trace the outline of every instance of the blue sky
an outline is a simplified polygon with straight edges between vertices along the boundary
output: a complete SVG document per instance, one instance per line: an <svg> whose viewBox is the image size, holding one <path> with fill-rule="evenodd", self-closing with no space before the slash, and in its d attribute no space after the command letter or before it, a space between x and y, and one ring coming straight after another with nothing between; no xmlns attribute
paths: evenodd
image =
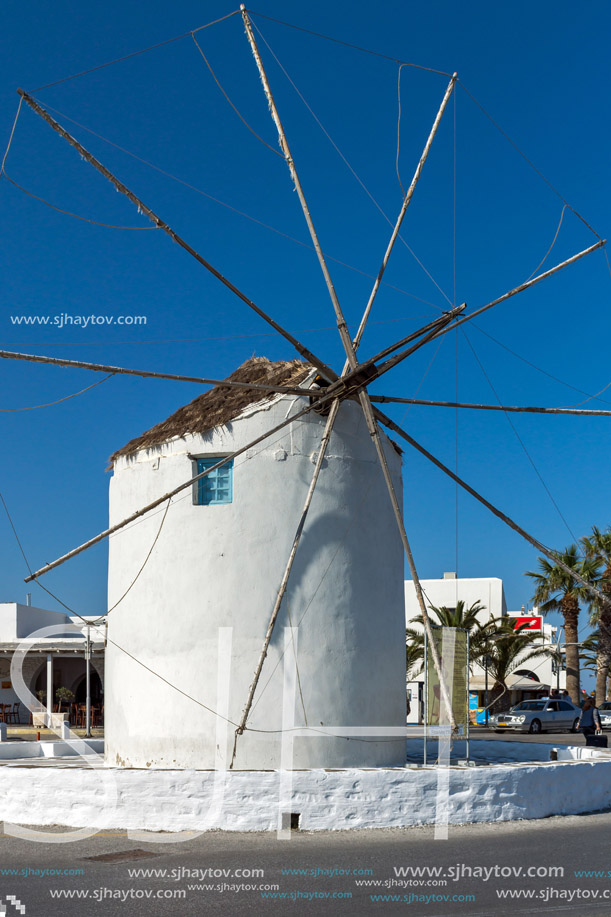
<svg viewBox="0 0 611 917"><path fill-rule="evenodd" d="M330 304L284 164L242 124L217 87L190 36L150 52L33 93L42 102L205 193L181 185L72 124L76 136L212 263L319 355L339 369L343 358ZM2 347L15 350L220 378L253 354L292 358L291 348L157 229L106 229L54 211L1 179ZM262 0L257 12L422 66L453 72L559 192L603 237L609 233L608 122L604 91L609 83L609 5L598 1L579 9L567 2L525 4L379 2L291 3ZM474 309L526 279L544 257L559 224L563 202L512 147L459 85L450 104L401 233L435 280L431 280L401 243L396 247L361 350L367 356L438 314L454 298ZM329 261L347 321L359 321L391 230L296 93L281 65L382 210L394 221L402 200L396 171L398 63L347 48L255 15L264 59L323 246ZM514 404L576 405L608 384L610 274L599 251L546 283L492 310L463 333L446 335L439 349L428 347L375 385L378 393L486 402ZM75 399L45 409L2 413L2 489L32 565L37 567L105 527L107 519L107 458L113 450L200 393L193 385L116 377ZM608 460L611 436L607 419L510 415L515 431L502 413L459 412L441 408L397 407L388 411L428 448L546 544L561 548L592 528L610 524ZM47 3L28 6L10 1L3 5L4 48L0 63L0 99L3 149L15 115L18 86L31 90L194 29L235 9L230 3ZM406 522L422 578L457 569L460 576L502 576L510 609L528 603L532 588L522 573L536 564L536 552L483 509L419 456L407 451L404 464ZM147 221L24 105L5 167L11 179L63 209L114 226L148 227ZM238 16L196 34L226 93L255 131L275 150L276 138ZM400 177L407 185L447 83L444 75L404 66L401 72ZM96 381L89 373L1 361L2 406L21 409L59 399ZM105 609L106 547L102 544L49 576L47 585L82 613ZM61 314L147 315L146 327L16 327L10 315ZM2 600L24 599L23 562L6 520L0 524ZM597 241L588 228L568 209L546 268ZM35 586L33 601L50 604Z"/></svg>

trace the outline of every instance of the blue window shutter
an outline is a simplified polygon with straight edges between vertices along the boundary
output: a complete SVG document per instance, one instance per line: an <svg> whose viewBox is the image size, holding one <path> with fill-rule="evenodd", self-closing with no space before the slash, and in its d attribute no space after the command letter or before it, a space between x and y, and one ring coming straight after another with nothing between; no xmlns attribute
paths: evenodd
<svg viewBox="0 0 611 917"><path fill-rule="evenodd" d="M233 459L198 481L198 505L219 505L232 503L233 497ZM197 470L198 474L216 465L221 457L213 457L211 458L199 458L197 462Z"/></svg>

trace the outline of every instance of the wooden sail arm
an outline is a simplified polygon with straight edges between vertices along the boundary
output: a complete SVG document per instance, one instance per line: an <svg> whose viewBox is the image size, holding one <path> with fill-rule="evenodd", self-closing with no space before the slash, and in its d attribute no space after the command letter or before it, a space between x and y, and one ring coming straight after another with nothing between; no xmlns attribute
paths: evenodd
<svg viewBox="0 0 611 917"><path fill-rule="evenodd" d="M597 409L587 409L552 407L518 406L497 405L470 403L430 400L380 395L371 395L371 401L375 403L397 403L414 405L435 406L454 408L523 413L538 413L558 415L599 416L611 416L611 410Z"/></svg>
<svg viewBox="0 0 611 917"><path fill-rule="evenodd" d="M240 8L247 36L260 77L271 115L277 129L280 145L299 199L304 216L335 312L337 325L350 368L356 368L356 357L349 332L328 268L311 215L288 142L257 45L249 16L244 4L240 4Z"/></svg>
<svg viewBox="0 0 611 917"><path fill-rule="evenodd" d="M0 358L39 363L64 367L84 369L92 371L119 375L123 374L146 378L151 378L249 390L259 390L263 393L275 393L305 395L312 397L318 397L317 391L297 386L276 386L264 383L240 382L149 371L74 360L0 350Z"/></svg>

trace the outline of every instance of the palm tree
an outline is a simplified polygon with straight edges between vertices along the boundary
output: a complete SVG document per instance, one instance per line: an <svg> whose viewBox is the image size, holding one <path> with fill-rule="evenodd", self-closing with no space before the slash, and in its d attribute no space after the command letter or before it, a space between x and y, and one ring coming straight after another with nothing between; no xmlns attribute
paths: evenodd
<svg viewBox="0 0 611 917"><path fill-rule="evenodd" d="M484 652L484 642L482 638L482 628L489 625L481 625L478 615L487 609L478 601L467 607L463 600L458 600L455 608L444 606L429 606L432 625L462 629L468 631L470 646L470 661L473 662L482 656ZM423 659L424 653L424 633L422 629L423 621L421 614L411 619L409 623L420 624L419 628L410 627L406 628L406 635L408 650L416 654L415 658Z"/></svg>
<svg viewBox="0 0 611 917"><path fill-rule="evenodd" d="M605 533L593 526L592 535L582 538L581 542L586 552L586 556L603 568L598 581L598 587L605 596L605 600L593 600L592 605L592 615L589 623L598 626L598 634L596 664L596 702L599 706L607 697L607 683L611 661L611 527Z"/></svg>
<svg viewBox="0 0 611 917"><path fill-rule="evenodd" d="M423 652L419 646L407 639L408 633L406 629L406 680L409 681L413 680L420 672L422 668Z"/></svg>
<svg viewBox="0 0 611 917"><path fill-rule="evenodd" d="M581 643L580 650L580 665L582 669L588 669L593 672L597 672L597 665L600 636L599 631L594 631Z"/></svg>
<svg viewBox="0 0 611 917"><path fill-rule="evenodd" d="M591 596L586 587L577 582L561 567L552 563L545 558L538 557L539 572L527 572L526 575L532 578L536 584L535 592L532 600L544 614L550 611L559 611L564 619L567 689L573 703L578 704L580 696L579 653L578 621L581 602L592 604ZM557 557L567 566L590 582L596 581L599 566L593 559L579 557L577 545L570 545Z"/></svg>
<svg viewBox="0 0 611 917"><path fill-rule="evenodd" d="M527 661L533 658L549 655L550 649L540 645L540 634L519 632L528 625L523 625L515 630L512 622L504 621L500 624L493 622L488 626L487 643L487 667L493 681L491 709L495 711L501 698L508 690L507 679L517 668L522 666Z"/></svg>

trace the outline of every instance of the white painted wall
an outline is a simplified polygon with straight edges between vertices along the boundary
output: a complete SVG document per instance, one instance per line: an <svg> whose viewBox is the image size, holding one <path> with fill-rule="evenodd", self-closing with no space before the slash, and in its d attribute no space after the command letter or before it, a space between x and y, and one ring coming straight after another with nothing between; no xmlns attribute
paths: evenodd
<svg viewBox="0 0 611 917"><path fill-rule="evenodd" d="M421 584L424 591L427 605L452 607L456 607L458 601L463 600L468 607L478 601L486 608L479 616L481 623L485 623L491 615L496 618L507 613L502 579L494 577L481 577L479 578L445 578L422 580ZM405 584L406 621L408 622L420 613L413 582L409 579Z"/></svg>
<svg viewBox="0 0 611 917"><path fill-rule="evenodd" d="M60 762L47 766L0 766L0 819L7 823L39 826L52 825L155 832L200 831L219 829L234 831L276 831L279 811L301 813L300 827L306 830L336 830L414 826L434 823L437 815L439 769L435 767L298 771L292 775L292 786L280 805L282 772L156 770L149 771L115 768L65 766ZM523 763L449 769L449 796L448 821L450 825L540 818L605 810L611 805L611 758L603 754L576 761L563 752L564 761L555 763ZM163 843L156 834L132 837L142 842Z"/></svg>
<svg viewBox="0 0 611 917"><path fill-rule="evenodd" d="M215 710L221 702L217 690L217 644L219 627L233 627L229 719L239 722L311 477L325 419L312 412L235 461L233 504L218 506L193 506L191 488L173 502L150 561L121 604L109 615L106 663L106 746L108 763L139 767L215 767L216 717L129 658L115 643L193 698ZM268 653L249 725L251 729L281 730L283 627L299 624L298 668L308 726L405 726L405 688L403 554L381 472L358 404L342 403L282 609ZM240 419L203 437L189 436L117 461L110 489L110 525L118 521L192 476L190 455L228 454L298 411L305 400L282 397L249 409ZM294 767L377 766L404 762L404 743L315 737L295 739ZM163 507L109 539L109 608L122 597L140 569L159 530ZM239 738L235 768L271 768L280 766L280 735L250 731ZM398 495L402 494L400 457L387 439L385 448ZM299 692L295 708L296 725L305 724ZM226 742L231 747L234 727L230 725Z"/></svg>
<svg viewBox="0 0 611 917"><path fill-rule="evenodd" d="M0 642L14 642L19 639L28 637L31 633L40 628L57 625L57 635L64 635L66 626L70 624L70 619L66 614L19 603L0 603Z"/></svg>

